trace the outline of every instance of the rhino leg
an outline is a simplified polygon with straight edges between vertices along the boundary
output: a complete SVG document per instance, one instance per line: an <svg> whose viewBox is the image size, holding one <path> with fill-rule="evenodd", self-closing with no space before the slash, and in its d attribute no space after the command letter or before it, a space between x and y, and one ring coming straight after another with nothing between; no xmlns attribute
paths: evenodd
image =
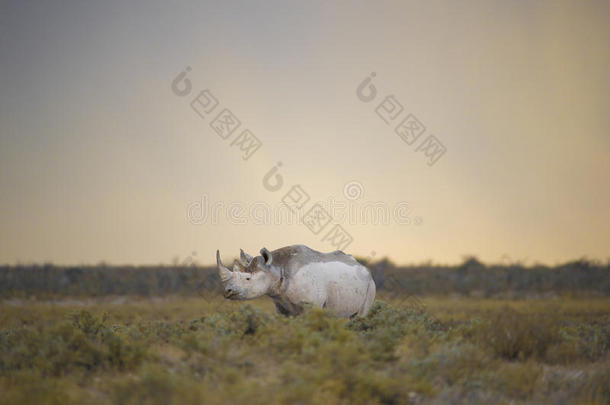
<svg viewBox="0 0 610 405"><path fill-rule="evenodd" d="M285 316L290 316L299 315L303 310L302 306L296 305L286 301L274 300L277 312Z"/></svg>
<svg viewBox="0 0 610 405"><path fill-rule="evenodd" d="M367 289L366 295L363 306L362 307L358 314L360 316L365 316L369 313L368 312L374 301L376 292L376 288L375 284L373 280L370 280Z"/></svg>

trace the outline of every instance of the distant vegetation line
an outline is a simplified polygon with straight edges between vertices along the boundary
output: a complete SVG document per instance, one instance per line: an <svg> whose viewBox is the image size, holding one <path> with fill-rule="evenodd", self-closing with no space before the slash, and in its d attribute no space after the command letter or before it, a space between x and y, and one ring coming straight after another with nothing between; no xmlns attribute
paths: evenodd
<svg viewBox="0 0 610 405"><path fill-rule="evenodd" d="M490 297L521 297L541 294L610 296L610 265L580 260L552 267L541 265L526 267L518 264L504 265L486 265L471 257L458 266L423 265L411 266L398 266L386 260L367 264L372 272L380 293L385 292L394 294L419 295L458 294ZM35 265L0 266L0 298L18 297L135 295L152 296L175 295L203 295L220 289L218 277L214 267L190 265L158 266L117 266L103 265L81 266L58 266L47 264Z"/></svg>

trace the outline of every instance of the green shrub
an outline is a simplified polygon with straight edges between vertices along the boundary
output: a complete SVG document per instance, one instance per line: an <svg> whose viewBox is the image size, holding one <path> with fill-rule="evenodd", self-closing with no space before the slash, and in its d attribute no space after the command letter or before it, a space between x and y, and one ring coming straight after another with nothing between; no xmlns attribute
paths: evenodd
<svg viewBox="0 0 610 405"><path fill-rule="evenodd" d="M367 317L355 318L348 322L347 327L359 333L360 337L365 339L374 359L378 361L396 360L396 348L407 333L425 336L424 339L431 339L443 336L443 325L423 312L410 309L396 309L383 302L378 301L373 304Z"/></svg>
<svg viewBox="0 0 610 405"><path fill-rule="evenodd" d="M141 362L145 355L145 349L137 344L130 342L124 337L118 335L110 328L105 325L105 318L98 318L85 311L81 311L70 316L72 323L64 322L48 329L43 327L37 328L28 327L16 329L11 329L0 332L0 370L4 375L18 370L36 369L45 375L60 376L75 370L86 372L93 371L100 368L107 368L123 370L135 367Z"/></svg>
<svg viewBox="0 0 610 405"><path fill-rule="evenodd" d="M162 405L181 404L179 405L200 404L204 401L205 397L203 388L200 383L187 376L180 376L176 375L156 366L150 366L142 369L138 376L125 379L116 382L112 388L112 399L114 404L123 404L128 405L133 404Z"/></svg>
<svg viewBox="0 0 610 405"><path fill-rule="evenodd" d="M549 306L541 306L521 312L475 301L456 309L462 315L442 323L421 310L394 307L382 302L375 303L367 317L344 320L319 309L308 308L298 317L286 317L260 309L255 301L249 305L230 304L218 310L193 315L196 311L170 317L149 311L144 320L129 307L108 307L111 315L102 315L99 307L65 316L66 308L27 304L37 309L22 314L9 307L10 326L0 330L0 403L196 404L246 403L253 405L308 403L343 404L464 403L608 403L608 322L603 307L578 304L570 310L578 316L566 317Z"/></svg>

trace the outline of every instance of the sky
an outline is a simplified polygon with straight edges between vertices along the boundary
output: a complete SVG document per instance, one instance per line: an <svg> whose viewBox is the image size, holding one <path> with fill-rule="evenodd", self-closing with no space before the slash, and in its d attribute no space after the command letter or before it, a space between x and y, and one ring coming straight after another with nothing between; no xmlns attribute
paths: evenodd
<svg viewBox="0 0 610 405"><path fill-rule="evenodd" d="M263 1L184 2L0 1L0 263L110 264L214 263L217 248L229 261L242 248L255 256L260 249L304 244L321 251L343 250L359 257L388 258L398 263L457 263L470 254L486 262L558 263L583 257L610 260L610 5L607 1L427 1L415 2ZM222 126L227 114L240 122L239 126ZM414 133L397 130L415 121Z"/></svg>

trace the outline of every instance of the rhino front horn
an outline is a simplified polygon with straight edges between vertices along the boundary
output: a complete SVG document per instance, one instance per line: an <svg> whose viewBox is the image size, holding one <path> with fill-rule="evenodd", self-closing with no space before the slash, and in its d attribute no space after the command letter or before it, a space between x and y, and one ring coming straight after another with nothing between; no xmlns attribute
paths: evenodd
<svg viewBox="0 0 610 405"><path fill-rule="evenodd" d="M229 269L223 265L221 260L219 251L218 249L216 254L217 262L217 266L219 271L219 275L223 283L227 282L232 277L232 273L230 269Z"/></svg>

